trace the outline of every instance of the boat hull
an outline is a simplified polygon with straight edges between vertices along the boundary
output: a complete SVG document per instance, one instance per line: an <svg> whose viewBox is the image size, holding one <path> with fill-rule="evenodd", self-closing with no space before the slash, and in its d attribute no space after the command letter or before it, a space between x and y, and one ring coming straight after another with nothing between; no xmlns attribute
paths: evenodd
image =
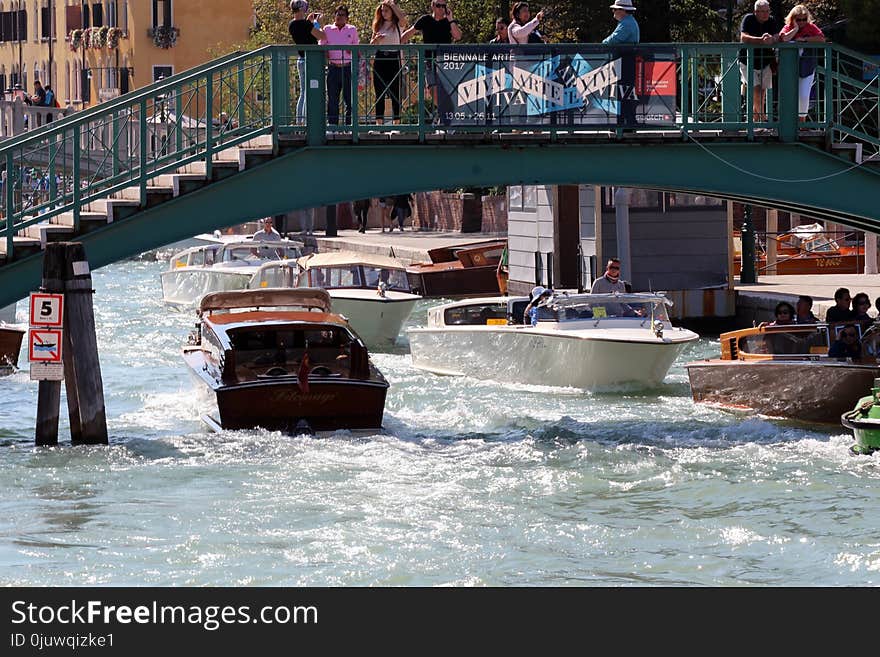
<svg viewBox="0 0 880 657"><path fill-rule="evenodd" d="M25 331L21 329L6 327L0 327L0 374L8 374L12 372L17 365L20 355L21 346Z"/></svg>
<svg viewBox="0 0 880 657"><path fill-rule="evenodd" d="M630 384L653 386L662 382L672 364L689 342L697 336L679 341L670 338L629 340L622 336L614 338L549 335L529 328L505 327L491 328L446 327L442 329L411 329L408 333L413 365L418 368L440 374L472 376L476 378L531 384L594 389Z"/></svg>
<svg viewBox="0 0 880 657"><path fill-rule="evenodd" d="M686 366L694 402L709 403L741 410L750 410L764 415L818 423L838 423L842 414L851 409L880 374L880 367L873 365L860 365L843 362L797 361L744 361L711 360L690 363Z"/></svg>
<svg viewBox="0 0 880 657"><path fill-rule="evenodd" d="M297 376L269 377L256 381L226 384L210 375L202 352L198 349L184 350L184 359L194 377L215 393L220 427L228 430L261 428L289 432L293 432L302 421L306 422L311 430L322 431L345 429L381 429L388 384L371 366L374 375L369 379L309 376L307 393L302 391Z"/></svg>
<svg viewBox="0 0 880 657"><path fill-rule="evenodd" d="M463 268L461 265L447 267L441 263L437 265L414 265L407 268L407 276L411 289L416 293L424 297L454 297L495 295L499 293L499 287L496 275L497 266Z"/></svg>
<svg viewBox="0 0 880 657"><path fill-rule="evenodd" d="M381 299L374 293L370 293L373 298L354 298L336 290L329 290L332 301L333 312L344 315L349 321L352 327L368 347L394 345L404 323L410 315L418 298L408 294L406 299L395 300L391 298Z"/></svg>

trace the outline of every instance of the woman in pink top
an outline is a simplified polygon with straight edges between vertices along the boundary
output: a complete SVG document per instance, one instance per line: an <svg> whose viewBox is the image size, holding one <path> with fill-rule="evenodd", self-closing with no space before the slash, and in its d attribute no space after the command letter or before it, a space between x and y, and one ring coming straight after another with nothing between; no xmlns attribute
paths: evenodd
<svg viewBox="0 0 880 657"><path fill-rule="evenodd" d="M779 37L781 41L788 42L794 41L799 42L820 43L825 42L825 37L821 30L813 23L811 15L806 6L799 4L791 9L785 20L785 25L781 31ZM817 62L816 55L818 49L812 48L800 49L799 110L799 117L801 122L807 121L811 88L814 81Z"/></svg>

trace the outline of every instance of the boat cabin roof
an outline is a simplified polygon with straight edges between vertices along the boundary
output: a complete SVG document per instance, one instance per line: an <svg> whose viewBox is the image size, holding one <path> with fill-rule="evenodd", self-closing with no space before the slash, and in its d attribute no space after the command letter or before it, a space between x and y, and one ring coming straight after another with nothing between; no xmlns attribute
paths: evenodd
<svg viewBox="0 0 880 657"><path fill-rule="evenodd" d="M308 311L314 309L324 313L330 313L331 302L329 293L323 288L279 288L214 292L206 295L200 301L198 310L199 314L234 310L270 308L297 309Z"/></svg>
<svg viewBox="0 0 880 657"><path fill-rule="evenodd" d="M406 266L403 261L392 257L375 254L346 251L333 251L335 252L317 253L297 259L298 264L304 269L319 267L345 267L355 265L360 265L395 270L405 270Z"/></svg>

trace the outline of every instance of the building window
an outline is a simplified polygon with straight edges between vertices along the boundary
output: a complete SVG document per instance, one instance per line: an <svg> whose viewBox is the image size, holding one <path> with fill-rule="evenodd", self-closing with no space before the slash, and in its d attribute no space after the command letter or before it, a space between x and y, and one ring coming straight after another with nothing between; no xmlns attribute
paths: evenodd
<svg viewBox="0 0 880 657"><path fill-rule="evenodd" d="M156 27L160 26L169 27L173 26L172 19L172 4L171 0L152 0L153 26Z"/></svg>
<svg viewBox="0 0 880 657"><path fill-rule="evenodd" d="M161 79L171 77L173 74L173 66L153 66L153 82L157 81Z"/></svg>
<svg viewBox="0 0 880 657"><path fill-rule="evenodd" d="M117 6L115 0L111 0L104 5L106 5L105 12L106 20L106 24L111 27L118 27L117 15L116 12Z"/></svg>
<svg viewBox="0 0 880 657"><path fill-rule="evenodd" d="M103 5L99 3L92 5L92 27L101 27L104 25L103 18Z"/></svg>
<svg viewBox="0 0 880 657"><path fill-rule="evenodd" d="M123 1L120 26L126 34L128 30L128 0Z"/></svg>
<svg viewBox="0 0 880 657"><path fill-rule="evenodd" d="M508 186L509 194L509 210L516 211L534 212L537 208L537 186L531 185Z"/></svg>

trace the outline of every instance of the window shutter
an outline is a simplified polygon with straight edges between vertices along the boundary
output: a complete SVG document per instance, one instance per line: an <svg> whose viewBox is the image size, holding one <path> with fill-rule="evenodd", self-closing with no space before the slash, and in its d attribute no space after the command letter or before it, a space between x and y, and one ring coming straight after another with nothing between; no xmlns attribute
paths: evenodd
<svg viewBox="0 0 880 657"><path fill-rule="evenodd" d="M82 28L82 14L81 7L77 6L68 6L65 8L66 14L66 33L68 34L73 30Z"/></svg>

